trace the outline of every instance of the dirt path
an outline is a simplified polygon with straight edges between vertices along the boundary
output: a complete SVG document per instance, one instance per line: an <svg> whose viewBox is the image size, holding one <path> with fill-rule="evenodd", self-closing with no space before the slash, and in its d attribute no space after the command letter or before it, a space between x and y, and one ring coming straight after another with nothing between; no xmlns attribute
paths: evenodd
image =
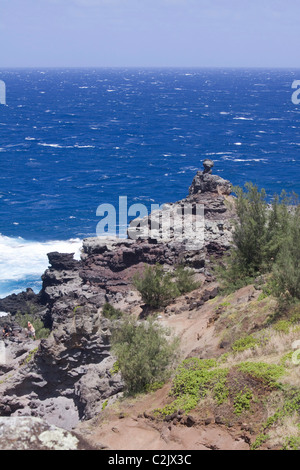
<svg viewBox="0 0 300 470"><path fill-rule="evenodd" d="M100 446L112 450L229 450L249 450L249 446L243 438L240 430L228 429L227 427L214 424L206 425L194 425L189 427L180 423L176 424L156 421L144 416L145 411L147 416L150 411L164 404L171 385L167 385L156 392L131 401L122 402L103 413L101 419L96 423L82 423L79 428L80 432L90 444L96 447Z"/></svg>
<svg viewBox="0 0 300 470"><path fill-rule="evenodd" d="M80 424L79 429L92 445L98 446L100 445L112 450L208 450L212 449L227 450L249 450L249 446L240 428L236 429L217 424L212 421L210 425L198 424L201 417L190 427L182 423L166 422L157 421L148 417L154 409L162 407L167 403L171 384L166 384L163 388L151 394L141 396L135 399L120 401L106 409L97 420ZM184 308L177 314L169 316L161 315L160 322L172 330L174 334L179 335L182 359L192 354L201 357L213 357L219 349L219 339L215 332L215 327L212 319L215 314L216 307L213 302L208 302L199 309L191 310ZM175 303L176 308L187 307L183 298Z"/></svg>

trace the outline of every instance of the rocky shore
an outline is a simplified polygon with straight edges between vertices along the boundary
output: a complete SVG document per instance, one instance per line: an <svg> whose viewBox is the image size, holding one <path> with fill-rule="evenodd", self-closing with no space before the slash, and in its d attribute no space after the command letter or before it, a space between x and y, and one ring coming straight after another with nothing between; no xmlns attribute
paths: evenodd
<svg viewBox="0 0 300 470"><path fill-rule="evenodd" d="M203 239L201 244L190 225L180 239L176 236L176 227L163 238L158 224L151 237L145 238L145 228L158 221L160 213L151 214L134 227L129 228L129 237L125 239L106 237L102 238L96 237L83 240L81 257L80 261L75 260L72 254L54 252L48 254L49 267L42 276L43 285L40 294L35 294L29 289L24 293L10 296L0 300L0 311L10 312L9 316L0 319L2 325L7 322L14 326L14 317L17 312L25 313L32 309L38 314L51 333L47 339L36 341L27 338L18 331L15 336L5 339L5 361L0 362L0 416L5 417L41 419L50 424L71 432L80 422L94 418L103 408L122 396L123 384L120 374L112 372L115 359L111 354L110 348L111 322L101 314L103 305L108 302L130 315L141 311L142 303L139 294L132 284L132 275L143 270L145 263L152 265L159 262L167 270L173 270L177 264L182 263L192 268L202 282L204 298L196 300L203 303L216 294L211 271L211 258L221 257L230 247L233 215L231 189L231 183L212 173L212 162L204 161L204 171L198 171L193 180L186 198L175 203L167 204L164 210L182 215L182 207L187 204L194 206L202 205L204 209ZM167 307L163 313L167 316L173 313ZM130 236L133 229L136 236Z"/></svg>

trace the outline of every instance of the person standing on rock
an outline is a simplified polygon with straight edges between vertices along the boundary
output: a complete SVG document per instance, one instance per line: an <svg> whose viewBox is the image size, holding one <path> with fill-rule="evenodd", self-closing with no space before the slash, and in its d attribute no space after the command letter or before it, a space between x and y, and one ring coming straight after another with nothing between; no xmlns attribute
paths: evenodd
<svg viewBox="0 0 300 470"><path fill-rule="evenodd" d="M36 339L35 330L35 329L32 324L28 321L27 330L28 328L28 336L33 338L34 340Z"/></svg>

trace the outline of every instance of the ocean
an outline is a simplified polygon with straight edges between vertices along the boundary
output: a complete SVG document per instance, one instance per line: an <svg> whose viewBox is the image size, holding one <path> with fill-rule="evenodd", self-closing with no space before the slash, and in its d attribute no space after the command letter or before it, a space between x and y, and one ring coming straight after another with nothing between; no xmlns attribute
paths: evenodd
<svg viewBox="0 0 300 470"><path fill-rule="evenodd" d="M96 210L100 204L110 204L117 208L120 196L127 196L128 206L141 202L150 210L151 204L177 201L188 195L188 188L197 170L202 169L202 162L206 157L215 160L214 172L238 185L250 181L265 189L270 198L283 190L300 194L300 106L292 102L293 82L300 79L300 70L276 69L78 69L0 69L0 80L6 84L6 105L0 105L0 297L31 287L37 293L41 287L41 276L48 265L47 253L51 251L74 252L78 259L82 238L95 235L99 217Z"/></svg>

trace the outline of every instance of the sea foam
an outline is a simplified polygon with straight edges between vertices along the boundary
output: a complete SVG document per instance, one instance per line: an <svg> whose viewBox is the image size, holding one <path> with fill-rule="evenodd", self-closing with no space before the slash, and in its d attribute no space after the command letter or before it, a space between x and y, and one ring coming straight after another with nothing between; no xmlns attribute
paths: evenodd
<svg viewBox="0 0 300 470"><path fill-rule="evenodd" d="M30 241L24 239L20 237L14 238L5 236L0 234L0 298L13 293L17 293L27 287L32 287L36 292L41 286L41 276L49 265L47 253L55 251L63 253L74 253L74 259L80 259L80 251L82 244L81 239L72 239L64 241L58 240L42 242ZM26 281L29 283L27 286Z"/></svg>

